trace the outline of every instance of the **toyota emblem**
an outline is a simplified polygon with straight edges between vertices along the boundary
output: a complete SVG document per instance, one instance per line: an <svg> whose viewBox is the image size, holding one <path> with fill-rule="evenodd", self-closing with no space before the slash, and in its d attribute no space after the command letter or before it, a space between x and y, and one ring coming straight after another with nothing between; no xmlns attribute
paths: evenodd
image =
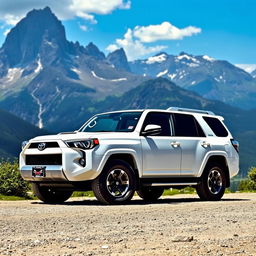
<svg viewBox="0 0 256 256"><path fill-rule="evenodd" d="M38 150L43 151L46 147L46 143L39 143L38 146Z"/></svg>

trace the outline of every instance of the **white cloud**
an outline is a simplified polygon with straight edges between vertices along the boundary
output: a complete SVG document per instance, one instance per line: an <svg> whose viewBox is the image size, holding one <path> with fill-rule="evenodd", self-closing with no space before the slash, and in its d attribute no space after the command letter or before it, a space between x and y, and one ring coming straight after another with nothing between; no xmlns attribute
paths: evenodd
<svg viewBox="0 0 256 256"><path fill-rule="evenodd" d="M133 60L146 55L153 53L158 52L168 47L166 46L161 45L151 46L146 46L141 42L139 40L135 39L133 35L133 31L129 28L122 39L116 39L115 44L112 44L107 47L106 50L111 51L115 50L120 47L124 48L125 51L129 60Z"/></svg>
<svg viewBox="0 0 256 256"><path fill-rule="evenodd" d="M108 1L100 0L37 0L22 0L22 4L20 4L20 0L12 0L10 1L0 1L0 20L8 25L14 25L22 18L26 15L26 13L33 9L37 9L42 8L49 6L56 15L62 20L73 19L71 18L79 17L87 20L92 23L98 23L95 19L94 14L105 15L110 13L117 9L129 9L132 3L128 0L106 0Z"/></svg>
<svg viewBox="0 0 256 256"><path fill-rule="evenodd" d="M202 29L190 26L180 29L174 26L168 22L163 22L162 24L158 25L140 26L136 26L133 30L129 28L122 39L116 39L114 44L110 44L106 49L108 51L113 51L120 47L124 48L125 51L129 60L136 59L143 56L158 52L169 47L163 45L159 45L147 46L143 43L152 43L161 40L178 40L182 39L187 36L191 36L194 34L200 33Z"/></svg>
<svg viewBox="0 0 256 256"><path fill-rule="evenodd" d="M3 32L4 36L8 36L7 35L10 31L10 29L7 29Z"/></svg>
<svg viewBox="0 0 256 256"><path fill-rule="evenodd" d="M79 26L82 31L88 31L88 27L86 25L82 25L80 24Z"/></svg>
<svg viewBox="0 0 256 256"><path fill-rule="evenodd" d="M150 42L154 42L160 40L179 40L184 38L185 37L200 33L201 32L201 28L193 27L195 26L190 26L180 29L168 22L163 22L162 24L158 25L140 26L136 26L134 30L134 36L140 39L141 42L150 43Z"/></svg>
<svg viewBox="0 0 256 256"><path fill-rule="evenodd" d="M102 14L105 15L111 13L113 10L118 9L129 9L130 7L130 1L126 2L123 2L123 0L106 0L108 1L100 0L71 0L72 4L70 5L70 9L75 11L77 13L81 12L88 13Z"/></svg>
<svg viewBox="0 0 256 256"><path fill-rule="evenodd" d="M14 25L23 17L21 16L17 16L10 14L5 14L4 17L4 19L7 25Z"/></svg>
<svg viewBox="0 0 256 256"><path fill-rule="evenodd" d="M114 44L109 44L111 45L107 46L106 50L110 52L112 52L118 49L119 48L118 45Z"/></svg>

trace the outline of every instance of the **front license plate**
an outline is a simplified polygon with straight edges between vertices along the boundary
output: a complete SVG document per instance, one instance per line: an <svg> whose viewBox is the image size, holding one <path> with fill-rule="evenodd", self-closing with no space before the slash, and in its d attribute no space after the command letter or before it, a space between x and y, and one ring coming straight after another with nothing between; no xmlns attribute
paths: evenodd
<svg viewBox="0 0 256 256"><path fill-rule="evenodd" d="M41 166L39 167L33 167L32 170L32 176L35 177L45 177L46 175L46 167L41 167Z"/></svg>

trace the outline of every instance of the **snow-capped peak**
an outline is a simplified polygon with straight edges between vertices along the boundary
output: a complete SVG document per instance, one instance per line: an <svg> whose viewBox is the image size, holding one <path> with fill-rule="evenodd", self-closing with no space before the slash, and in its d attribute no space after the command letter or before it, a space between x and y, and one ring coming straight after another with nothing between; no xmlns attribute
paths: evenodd
<svg viewBox="0 0 256 256"><path fill-rule="evenodd" d="M254 73L256 70L256 64L235 64L235 66L239 67L239 68L244 70L245 71L249 73Z"/></svg>
<svg viewBox="0 0 256 256"><path fill-rule="evenodd" d="M43 68L40 57L37 62L38 67L37 65L37 68L33 71L36 73L40 72Z"/></svg>
<svg viewBox="0 0 256 256"><path fill-rule="evenodd" d="M181 53L180 55L176 57L176 60L184 60L184 59L188 60L192 62L199 63L199 61L194 57L185 53Z"/></svg>
<svg viewBox="0 0 256 256"><path fill-rule="evenodd" d="M202 57L204 60L212 62L216 60L215 59L206 55L203 55Z"/></svg>
<svg viewBox="0 0 256 256"><path fill-rule="evenodd" d="M152 64L158 62L156 63L160 63L166 60L167 56L165 53L162 53L162 54L150 57L144 62L147 64Z"/></svg>
<svg viewBox="0 0 256 256"><path fill-rule="evenodd" d="M168 70L167 69L163 71L158 73L157 76L158 77L164 76L164 75L168 73Z"/></svg>

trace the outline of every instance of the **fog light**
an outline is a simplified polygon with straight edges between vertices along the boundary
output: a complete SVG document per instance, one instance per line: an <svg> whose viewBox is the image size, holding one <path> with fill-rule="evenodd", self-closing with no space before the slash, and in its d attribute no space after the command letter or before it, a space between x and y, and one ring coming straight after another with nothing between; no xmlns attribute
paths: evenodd
<svg viewBox="0 0 256 256"><path fill-rule="evenodd" d="M80 158L79 160L79 164L83 167L85 167L86 163L85 159L84 158Z"/></svg>

